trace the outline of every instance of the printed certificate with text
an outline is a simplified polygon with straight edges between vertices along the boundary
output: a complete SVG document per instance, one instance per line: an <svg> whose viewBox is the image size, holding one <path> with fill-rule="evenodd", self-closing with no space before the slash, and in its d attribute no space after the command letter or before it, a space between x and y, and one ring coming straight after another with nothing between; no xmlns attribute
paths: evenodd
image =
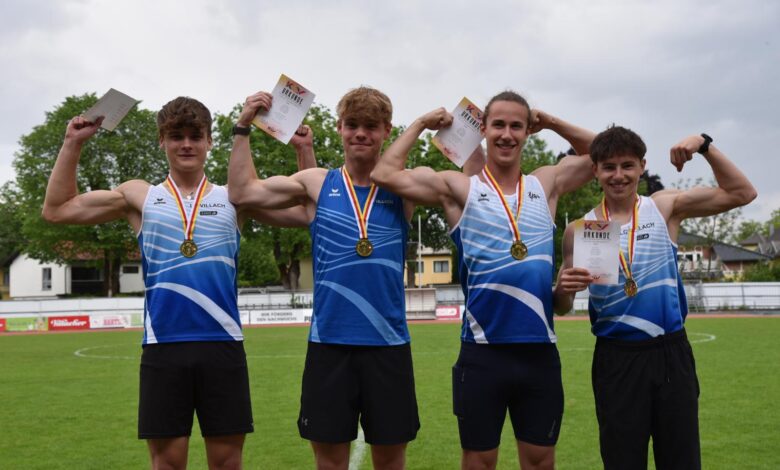
<svg viewBox="0 0 780 470"><path fill-rule="evenodd" d="M96 104L84 113L84 118L94 123L96 119L102 116L104 118L101 127L112 132L120 122L139 101L112 88L107 93L100 97Z"/></svg>
<svg viewBox="0 0 780 470"><path fill-rule="evenodd" d="M620 224L603 220L586 220L580 219L575 221L573 266L587 269L594 278L593 284L618 284L619 272L619 258Z"/></svg>
<svg viewBox="0 0 780 470"><path fill-rule="evenodd" d="M432 140L433 144L449 159L459 167L462 167L483 139L480 130L483 114L481 110L468 99L464 97L452 112L453 118L452 125L438 131Z"/></svg>
<svg viewBox="0 0 780 470"><path fill-rule="evenodd" d="M310 91L285 75L283 73L272 91L273 101L270 110L261 109L252 122L258 127L286 145L300 125L313 102L315 95Z"/></svg>

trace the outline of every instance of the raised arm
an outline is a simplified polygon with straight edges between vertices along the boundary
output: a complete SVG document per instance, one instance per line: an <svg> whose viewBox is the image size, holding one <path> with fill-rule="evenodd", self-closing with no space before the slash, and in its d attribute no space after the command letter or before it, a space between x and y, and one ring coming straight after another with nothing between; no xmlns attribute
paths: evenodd
<svg viewBox="0 0 780 470"><path fill-rule="evenodd" d="M249 135L236 134L234 137L228 172L228 188L230 201L240 210L253 209L269 209L289 207L301 203L307 197L307 189L304 183L307 172L317 172L317 168L305 170L292 176L274 176L265 180L259 180L251 156ZM237 121L237 127L249 128L254 117L261 107L268 109L271 105L272 96L265 92L259 92L246 99L244 107Z"/></svg>
<svg viewBox="0 0 780 470"><path fill-rule="evenodd" d="M707 149L703 149L703 156L712 169L717 185L716 187L698 187L683 191L677 190L661 191L653 195L654 200L670 224L670 233L673 228L678 227L682 220L686 218L708 216L724 212L747 204L756 198L757 193L754 187L742 171L717 148L711 143ZM704 144L706 140L700 135L693 135L684 139L670 149L670 155L671 162L680 172L683 167Z"/></svg>
<svg viewBox="0 0 780 470"><path fill-rule="evenodd" d="M66 135L48 182L41 216L48 222L72 224L97 224L127 217L132 208L125 194L134 190L139 191L149 187L147 183L138 180L125 183L114 190L97 190L79 194L76 177L78 164L83 144L99 130L102 118L93 123L78 115L69 121L66 131Z"/></svg>
<svg viewBox="0 0 780 470"><path fill-rule="evenodd" d="M565 314L571 311L576 293L587 288L593 279L590 274L586 269L573 267L574 223L570 223L566 228L564 232L562 244L563 260L553 292L553 308L555 313L560 314Z"/></svg>
<svg viewBox="0 0 780 470"><path fill-rule="evenodd" d="M307 125L300 125L292 137L290 143L296 151L297 163L298 172L309 168L316 168L317 164L315 154L313 148L313 130Z"/></svg>
<svg viewBox="0 0 780 470"><path fill-rule="evenodd" d="M540 110L532 110L530 132L535 133L543 129L550 129L568 141L578 155L567 156L555 165L541 167L533 172L534 176L538 177L546 193L551 213L554 218L558 198L564 194L574 191L587 183L593 177L592 168L592 163L589 156L589 147L596 134L591 131L574 125Z"/></svg>
<svg viewBox="0 0 780 470"><path fill-rule="evenodd" d="M467 181L467 177L460 173L451 171L437 172L427 167L420 167L410 170L405 170L406 161L410 151L423 131L427 129L435 130L452 124L452 116L443 108L439 108L415 120L393 143L383 154L371 174L372 180L378 185L414 203L418 204L439 206L446 205L446 200L455 197L453 186L462 178Z"/></svg>

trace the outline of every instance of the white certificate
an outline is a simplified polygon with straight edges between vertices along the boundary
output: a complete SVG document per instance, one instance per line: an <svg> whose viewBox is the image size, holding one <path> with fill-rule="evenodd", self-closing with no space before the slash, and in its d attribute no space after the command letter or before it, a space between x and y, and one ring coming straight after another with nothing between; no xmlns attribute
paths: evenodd
<svg viewBox="0 0 780 470"><path fill-rule="evenodd" d="M273 100L270 110L261 109L252 122L258 127L281 142L287 144L300 125L313 102L315 95L310 91L285 75L283 73L272 92Z"/></svg>
<svg viewBox="0 0 780 470"><path fill-rule="evenodd" d="M620 223L601 220L586 220L580 219L575 221L573 266L587 269L594 278L593 284L618 284L619 260Z"/></svg>
<svg viewBox="0 0 780 470"><path fill-rule="evenodd" d="M480 130L483 114L481 110L469 100L465 96L453 111L453 122L451 126L438 131L432 140L433 144L449 159L459 167L462 167L483 139Z"/></svg>
<svg viewBox="0 0 780 470"><path fill-rule="evenodd" d="M84 117L91 122L95 122L98 117L104 117L101 127L112 132L120 122L139 101L112 88L98 100L97 103L84 113Z"/></svg>

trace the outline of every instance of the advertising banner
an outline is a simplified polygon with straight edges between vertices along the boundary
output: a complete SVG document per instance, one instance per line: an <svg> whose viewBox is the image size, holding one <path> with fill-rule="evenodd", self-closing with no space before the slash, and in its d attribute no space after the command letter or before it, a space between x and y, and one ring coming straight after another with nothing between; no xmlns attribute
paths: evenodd
<svg viewBox="0 0 780 470"><path fill-rule="evenodd" d="M285 309L281 310L253 310L249 311L250 317L250 324L254 325L275 324L285 324L310 323L313 309Z"/></svg>
<svg viewBox="0 0 780 470"><path fill-rule="evenodd" d="M44 317L23 317L21 318L11 317L6 319L6 331L13 332L40 331L45 331L48 329L48 325Z"/></svg>
<svg viewBox="0 0 780 470"><path fill-rule="evenodd" d="M436 307L436 319L456 320L460 318L460 308L456 305L444 305Z"/></svg>
<svg viewBox="0 0 780 470"><path fill-rule="evenodd" d="M77 330L86 330L90 328L90 318L86 315L80 315L82 316L54 317L48 317L48 326L50 331Z"/></svg>
<svg viewBox="0 0 780 470"><path fill-rule="evenodd" d="M5 318L0 318L0 332L2 332L6 330L6 322Z"/></svg>
<svg viewBox="0 0 780 470"><path fill-rule="evenodd" d="M127 314L125 315L97 315L89 317L89 328L92 329L119 328L129 328L131 325L131 315Z"/></svg>

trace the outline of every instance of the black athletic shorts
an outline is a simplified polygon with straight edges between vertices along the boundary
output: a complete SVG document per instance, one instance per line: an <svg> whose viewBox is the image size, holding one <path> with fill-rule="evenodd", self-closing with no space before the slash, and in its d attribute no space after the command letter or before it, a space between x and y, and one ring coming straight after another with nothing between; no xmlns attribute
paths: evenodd
<svg viewBox="0 0 780 470"><path fill-rule="evenodd" d="M556 444L560 430L564 403L560 360L556 345L548 343L482 344L462 342L459 358L453 369L453 410L457 417L462 449L482 451L498 448L505 418L508 408L516 440L540 446L552 446Z"/></svg>
<svg viewBox="0 0 780 470"><path fill-rule="evenodd" d="M408 442L414 439L420 426L416 398L410 345L388 346L356 346L309 342L302 382L301 406L298 422L298 426L301 437L315 442L332 443L349 442L357 438L357 424L359 419L367 443L379 445L394 445Z"/></svg>
<svg viewBox="0 0 780 470"><path fill-rule="evenodd" d="M684 330L673 333L642 341L625 341L597 338L593 359L592 379L600 436L600 447L605 469L620 469L647 468L648 443L652 435L656 469L701 469L698 424L698 404L699 388L692 351Z"/></svg>
<svg viewBox="0 0 780 470"><path fill-rule="evenodd" d="M218 342L190 342L151 344L143 346L140 370L140 390L138 435L140 439L172 438L190 435L193 421L193 412L197 412L202 435L207 437L249 433L253 431L253 420L250 399L248 372L243 342L237 341L222 341Z"/></svg>

